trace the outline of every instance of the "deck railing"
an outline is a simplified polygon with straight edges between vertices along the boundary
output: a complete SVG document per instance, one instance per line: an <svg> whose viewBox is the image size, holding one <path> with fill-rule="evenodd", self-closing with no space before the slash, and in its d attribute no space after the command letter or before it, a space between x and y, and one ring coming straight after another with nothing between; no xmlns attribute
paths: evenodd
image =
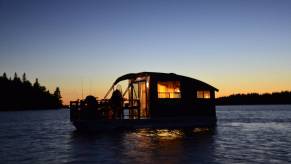
<svg viewBox="0 0 291 164"><path fill-rule="evenodd" d="M97 100L97 106L92 108L93 107L89 108L85 102L81 100L73 101L70 102L70 119L71 121L78 120L87 120L97 119L95 120L102 119L140 119L140 101L139 99L129 100L124 100L121 108L118 108L114 109L108 99L103 99L101 100Z"/></svg>

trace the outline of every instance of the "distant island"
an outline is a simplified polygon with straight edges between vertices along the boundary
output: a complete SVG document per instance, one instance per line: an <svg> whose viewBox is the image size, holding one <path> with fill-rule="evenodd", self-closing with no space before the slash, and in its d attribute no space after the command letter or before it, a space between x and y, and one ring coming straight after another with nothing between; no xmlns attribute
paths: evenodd
<svg viewBox="0 0 291 164"><path fill-rule="evenodd" d="M41 86L37 78L33 84L26 78L26 74L24 72L21 80L18 76L16 72L13 79L7 77L6 73L2 73L4 74L0 78L0 111L20 110L24 110L47 109L58 109L63 106L61 98L61 95L59 87L56 87L55 91L51 94L46 88L45 86Z"/></svg>
<svg viewBox="0 0 291 164"><path fill-rule="evenodd" d="M216 105L258 105L263 104L261 105L276 104L291 104L291 91L283 91L281 92L277 92L260 94L256 93L240 94L235 94L228 96L216 98Z"/></svg>

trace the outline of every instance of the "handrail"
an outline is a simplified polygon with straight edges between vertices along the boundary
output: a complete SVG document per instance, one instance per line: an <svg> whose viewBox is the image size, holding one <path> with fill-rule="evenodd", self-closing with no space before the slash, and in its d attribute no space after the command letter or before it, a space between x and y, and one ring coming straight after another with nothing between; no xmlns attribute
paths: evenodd
<svg viewBox="0 0 291 164"><path fill-rule="evenodd" d="M114 83L107 92L105 96L104 97L105 100L107 97L114 88Z"/></svg>
<svg viewBox="0 0 291 164"><path fill-rule="evenodd" d="M96 109L88 108L90 109L87 108L82 100L72 101L70 103L70 115L71 121L85 119L90 115L90 119L96 115L95 117L97 117L94 119L140 119L140 100L138 99L133 99L129 100L127 99L122 102L124 102L121 111L120 115L116 117L112 117L113 115L114 110L112 108L110 104L110 100L108 99L103 99L101 100L97 100L98 105ZM124 114L126 110L128 110L128 114ZM124 117L129 117L127 118Z"/></svg>

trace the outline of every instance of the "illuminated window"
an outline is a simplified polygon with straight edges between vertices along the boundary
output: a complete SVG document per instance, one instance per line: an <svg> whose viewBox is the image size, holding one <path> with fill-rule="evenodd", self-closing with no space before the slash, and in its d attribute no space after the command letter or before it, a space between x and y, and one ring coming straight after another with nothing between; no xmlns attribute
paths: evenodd
<svg viewBox="0 0 291 164"><path fill-rule="evenodd" d="M201 98L208 99L210 98L210 91L197 91L197 98Z"/></svg>
<svg viewBox="0 0 291 164"><path fill-rule="evenodd" d="M157 86L158 92L158 98L181 98L180 87L180 82L178 81L171 81L163 82L159 81L158 84L158 88Z"/></svg>

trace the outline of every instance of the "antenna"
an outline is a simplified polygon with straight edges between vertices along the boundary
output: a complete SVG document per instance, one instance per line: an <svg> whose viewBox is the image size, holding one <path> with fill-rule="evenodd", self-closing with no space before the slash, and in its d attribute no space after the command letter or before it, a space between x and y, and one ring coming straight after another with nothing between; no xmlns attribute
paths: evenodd
<svg viewBox="0 0 291 164"><path fill-rule="evenodd" d="M83 79L81 80L82 90L82 99L84 99L83 96Z"/></svg>

